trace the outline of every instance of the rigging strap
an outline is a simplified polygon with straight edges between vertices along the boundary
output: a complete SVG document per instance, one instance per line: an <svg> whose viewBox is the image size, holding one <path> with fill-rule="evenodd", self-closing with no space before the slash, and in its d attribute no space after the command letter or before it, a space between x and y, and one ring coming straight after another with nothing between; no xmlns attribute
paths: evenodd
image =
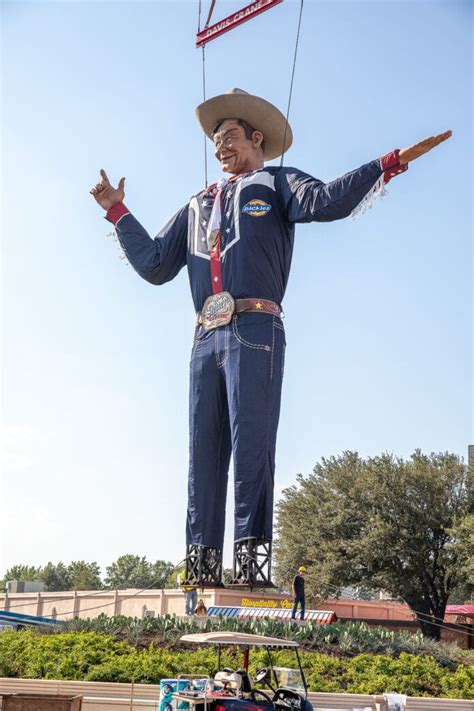
<svg viewBox="0 0 474 711"><path fill-rule="evenodd" d="M203 98L203 103L206 99L206 89L205 44L202 44L202 76ZM204 134L203 140L204 154L205 189L207 189L208 185L207 151L206 135ZM199 0L198 15L198 35L201 29L201 8L202 0ZM213 0L211 5L206 23L206 27L210 20L215 4L215 0Z"/></svg>
<svg viewBox="0 0 474 711"><path fill-rule="evenodd" d="M203 103L206 99L206 81L205 48L204 44L202 47L202 73L203 95ZM208 178L207 155L207 137L204 133L204 157L205 179L205 187L207 190L208 184Z"/></svg>
<svg viewBox="0 0 474 711"><path fill-rule="evenodd" d="M303 8L304 0L301 0L300 4L300 8L298 25L295 46L293 64L292 71L289 94L284 135L283 142L281 159L280 163L280 167L283 166L283 163L285 152L284 148L285 146L288 124L291 102L295 71L299 40Z"/></svg>
<svg viewBox="0 0 474 711"><path fill-rule="evenodd" d="M209 26L212 16L215 5L216 0L211 0L211 3L207 19L205 25L206 29Z"/></svg>

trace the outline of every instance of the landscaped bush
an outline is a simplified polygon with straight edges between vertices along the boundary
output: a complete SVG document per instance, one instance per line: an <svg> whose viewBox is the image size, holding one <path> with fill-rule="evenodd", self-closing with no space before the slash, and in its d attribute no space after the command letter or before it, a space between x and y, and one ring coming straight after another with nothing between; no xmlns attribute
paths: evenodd
<svg viewBox="0 0 474 711"><path fill-rule="evenodd" d="M33 630L15 631L6 630L0 633L0 675L27 678L63 679L128 682L133 678L138 683L157 683L163 678L172 678L181 672L213 675L217 669L217 653L213 647L188 648L156 648L153 643L148 647L139 648L100 632L81 632L50 635L42 635ZM359 693L375 694L393 690L413 696L439 696L474 699L474 667L451 663L449 667L441 665L432 657L401 653L396 659L385 655L359 654L350 658L341 658L320 653L302 651L301 658L312 691ZM241 666L241 653L228 648L222 654L221 665L236 668ZM273 663L283 666L295 666L295 656L286 651L272 653ZM252 651L250 673L254 673L257 668L269 664L266 651Z"/></svg>

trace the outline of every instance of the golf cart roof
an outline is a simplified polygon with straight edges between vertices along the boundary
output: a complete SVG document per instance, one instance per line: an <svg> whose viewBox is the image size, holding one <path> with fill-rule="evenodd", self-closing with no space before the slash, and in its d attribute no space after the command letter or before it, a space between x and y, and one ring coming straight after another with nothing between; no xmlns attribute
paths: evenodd
<svg viewBox="0 0 474 711"><path fill-rule="evenodd" d="M295 641L264 636L246 633L228 632L221 632L199 633L188 634L181 637L181 641L202 644L232 644L244 646L258 646L298 648L299 644Z"/></svg>

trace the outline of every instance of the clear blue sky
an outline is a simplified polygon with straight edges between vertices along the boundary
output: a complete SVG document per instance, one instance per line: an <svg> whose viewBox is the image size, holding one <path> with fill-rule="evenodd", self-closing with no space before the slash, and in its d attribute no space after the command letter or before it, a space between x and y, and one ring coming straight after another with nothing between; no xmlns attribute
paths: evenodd
<svg viewBox="0 0 474 711"><path fill-rule="evenodd" d="M2 362L6 462L3 468L0 574L11 564L96 559L103 567L125 552L178 561L183 557L187 470L187 381L194 317L185 271L165 287L151 287L121 261L101 211L88 193L103 166L113 181L126 175L126 203L153 235L203 184L203 138L193 113L202 96L200 52L194 48L198 2L15 2L3 2L3 339ZM308 473L319 458L355 448L364 456L387 451L407 457L417 446L426 452L448 450L464 455L472 437L471 262L472 154L472 4L466 0L383 2L306 0L291 115L295 141L285 161L327 181L388 151L450 128L454 137L390 183L388 196L358 220L298 226L293 267L285 303L288 349L277 454L277 492L294 482L297 472ZM238 86L286 108L299 2L289 0L207 46L207 96ZM246 2L217 2L214 17L225 16ZM227 526L226 561L230 559L232 526ZM220 175L210 153L210 179Z"/></svg>

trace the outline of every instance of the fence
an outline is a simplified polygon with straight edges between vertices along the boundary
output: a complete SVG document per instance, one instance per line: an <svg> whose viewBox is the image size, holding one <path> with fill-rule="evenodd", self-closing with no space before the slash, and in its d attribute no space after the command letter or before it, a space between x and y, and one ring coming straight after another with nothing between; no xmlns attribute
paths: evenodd
<svg viewBox="0 0 474 711"><path fill-rule="evenodd" d="M148 711L158 711L159 685L134 684L133 689L133 702L132 704L132 684L43 680L0 678L0 694L13 693L74 694L84 695L83 711L114 711L148 709ZM368 695L316 693L309 693L309 699L315 709L348 710L357 707L371 707L376 710L376 704L381 698ZM474 700L409 697L407 704L407 711L474 711ZM378 708L383 711L383 705Z"/></svg>

